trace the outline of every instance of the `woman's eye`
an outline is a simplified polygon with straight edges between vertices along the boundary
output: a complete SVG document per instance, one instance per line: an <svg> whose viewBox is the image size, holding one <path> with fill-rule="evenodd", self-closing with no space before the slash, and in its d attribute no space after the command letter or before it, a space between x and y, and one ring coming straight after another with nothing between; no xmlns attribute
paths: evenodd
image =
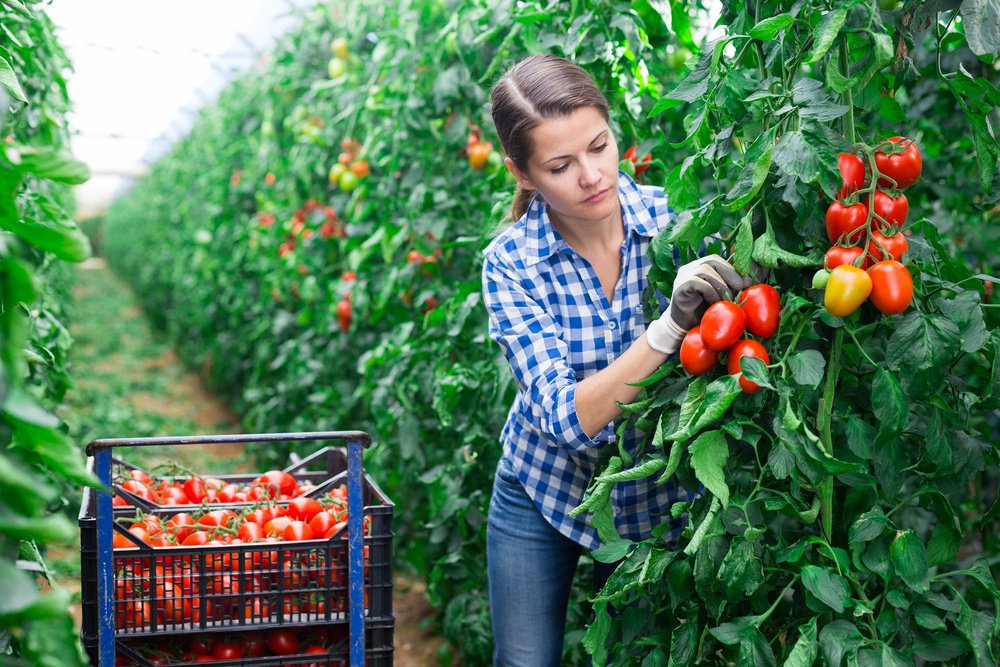
<svg viewBox="0 0 1000 667"><path fill-rule="evenodd" d="M551 170L550 169L551 173L556 174L560 174L565 172L568 168L568 163L560 166Z"/></svg>
<svg viewBox="0 0 1000 667"><path fill-rule="evenodd" d="M594 148L593 150L595 153L599 153L604 151L607 147L609 142L605 142L605 143L601 145Z"/></svg>

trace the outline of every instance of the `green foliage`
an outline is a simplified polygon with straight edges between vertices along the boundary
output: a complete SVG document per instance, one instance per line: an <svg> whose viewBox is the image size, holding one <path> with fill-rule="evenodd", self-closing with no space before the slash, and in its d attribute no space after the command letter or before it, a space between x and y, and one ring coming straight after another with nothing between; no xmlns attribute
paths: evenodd
<svg viewBox="0 0 1000 667"><path fill-rule="evenodd" d="M63 73L70 65L55 38L52 24L43 13L9 1L0 7L0 18L7 38L0 47L0 124L4 140L0 147L0 579L3 583L0 618L0 663L82 667L86 662L68 609L69 595L59 587L42 595L36 578L49 578L42 551L46 543L71 543L77 530L63 511L69 488L98 483L84 469L82 456L53 412L70 386L66 358L71 341L64 323L68 291L67 268L60 260L79 261L89 256L89 244L70 217L72 208L69 185L83 182L89 175L86 167L68 156L65 117L68 108Z"/></svg>
<svg viewBox="0 0 1000 667"><path fill-rule="evenodd" d="M649 454L631 469L612 457L607 468L622 476L664 456L680 451L676 477L690 489L702 484L705 494L693 503L680 550L661 579L648 578L639 564L664 543L659 537L626 546L630 554L601 595L615 606L638 605L649 610L649 622L638 634L622 612L592 626L587 648L616 666L660 660L654 643L629 639L660 637L671 645L670 664L810 665L821 656L826 664L996 664L998 587L990 568L997 545L994 516L999 418L996 386L1000 331L986 285L996 281L996 256L980 245L995 233L989 223L1000 187L995 181L997 141L981 124L999 105L994 71L972 54L996 36L996 17L980 2L936 14L929 6L885 12L861 3L830 10L826 3L726 3L724 36L704 47L688 77L658 103L653 114L683 107L697 127L688 134L689 153L678 173L695 175L690 181L670 180L667 188L700 202L676 242L694 245L703 233L722 233L739 259L747 244L783 298L782 326L768 342L772 364L744 364L743 372L766 388L752 395L729 397L711 376L679 384L680 368L645 387L634 405L652 405L626 414L629 422L677 425L668 437L649 433ZM870 305L844 319L830 317L809 280L828 245L822 215L841 183L836 155L896 134L915 139L925 157L923 179L907 191L911 208L909 268L916 284L913 305L901 316L883 316ZM668 291L671 276L652 271L653 286ZM605 473L596 479L591 493L610 493ZM974 14L980 22L976 34L962 35Z"/></svg>
<svg viewBox="0 0 1000 667"><path fill-rule="evenodd" d="M997 105L987 66L972 55L952 9L939 19L929 6L884 13L857 3L831 10L817 2L724 5L725 37L698 45L690 27L706 23L701 4L410 0L403 2L336 2L310 13L269 59L226 91L180 143L107 216L104 241L109 258L191 362L232 399L251 431L365 428L376 438L366 463L397 503L398 550L404 563L425 574L446 633L463 652L463 664L488 664L490 651L484 564L485 525L499 432L514 392L509 370L488 338L479 292L480 252L506 213L513 183L495 161L478 173L463 154L471 131L494 143L485 102L488 88L508 64L529 53L558 52L585 66L611 100L620 149L635 143L655 157L645 179L666 185L681 224L652 245L651 281L668 293L675 269L672 243L688 258L707 234L721 234L740 267L766 266L783 296L783 324L771 343L773 367L749 361L743 370L766 388L747 398L730 376L689 381L668 363L626 417L651 428L649 454L632 466L615 456L592 488L585 505L606 535L612 525L607 497L614 484L633 475L673 476L708 493L683 511L692 519L679 552L655 540L633 545L612 540L597 559L628 555L596 602L596 619L583 638L569 632L565 664L584 664L583 649L621 664L690 664L699 660L753 664L907 660L910 655L990 658L993 580L987 568L955 556L977 534L987 552L996 546L980 504L995 497L994 452L1000 345L995 312L983 309L995 246L994 142L984 112ZM917 304L904 316L883 319L868 308L852 320L831 320L806 285L827 246L821 213L839 185L836 152L895 133L915 138L925 157L924 179L907 192L913 212L910 265L916 274ZM344 140L357 140L372 171L349 190L328 181ZM571 605L571 629L588 623L592 612L580 587ZM330 66L330 41L342 35L350 44L344 72ZM287 451L260 450L262 464L285 459ZM344 332L337 311L346 302L352 315ZM987 12L985 3L963 3L963 11Z"/></svg>
<svg viewBox="0 0 1000 667"><path fill-rule="evenodd" d="M103 241L111 265L136 289L146 308L171 335L186 360L207 372L210 383L229 397L251 431L365 428L376 440L366 463L397 503L397 541L402 564L427 575L430 599L440 608L444 631L463 653L463 664L488 664L491 650L485 575L485 523L501 428L515 391L509 368L487 334L480 294L481 251L507 213L514 181L494 158L481 172L471 168L464 150L471 131L497 146L486 104L489 87L512 62L529 53L559 52L588 67L616 110L614 125L621 146L664 144L648 134L646 115L674 72L665 62L678 33L694 48L684 14L674 20L656 3L539 2L410 0L405 2L334 2L311 11L265 62L227 89L184 139L108 212ZM328 179L346 140L356 140L372 171L348 192ZM334 37L350 41L345 71L328 67ZM571 606L574 627L583 627L590 612L581 585ZM336 308L350 294L350 330L341 331ZM262 464L283 460L288 453L271 448L258 452ZM585 661L579 642L568 642L570 663ZM657 153L646 178L662 178L662 157Z"/></svg>

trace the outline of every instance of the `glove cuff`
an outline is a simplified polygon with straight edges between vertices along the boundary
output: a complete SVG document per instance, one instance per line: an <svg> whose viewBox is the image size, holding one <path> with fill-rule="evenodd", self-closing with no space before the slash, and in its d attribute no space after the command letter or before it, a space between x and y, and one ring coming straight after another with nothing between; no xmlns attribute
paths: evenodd
<svg viewBox="0 0 1000 667"><path fill-rule="evenodd" d="M680 344L687 332L681 329L673 322L669 316L662 316L650 324L646 331L646 342L654 351L669 355L674 353L679 349Z"/></svg>

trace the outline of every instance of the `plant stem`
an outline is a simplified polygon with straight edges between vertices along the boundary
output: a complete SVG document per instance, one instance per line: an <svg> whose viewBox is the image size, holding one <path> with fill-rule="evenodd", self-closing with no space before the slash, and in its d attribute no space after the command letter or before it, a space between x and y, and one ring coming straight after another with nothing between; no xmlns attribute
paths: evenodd
<svg viewBox="0 0 1000 667"><path fill-rule="evenodd" d="M820 435L820 441L827 454L834 456L831 430L833 401L840 362L840 356L843 338L843 328L839 328L835 331L823 395L820 402L817 415L817 429ZM819 486L819 494L821 506L822 532L823 536L828 542L832 542L833 510L833 477L829 476L822 481Z"/></svg>

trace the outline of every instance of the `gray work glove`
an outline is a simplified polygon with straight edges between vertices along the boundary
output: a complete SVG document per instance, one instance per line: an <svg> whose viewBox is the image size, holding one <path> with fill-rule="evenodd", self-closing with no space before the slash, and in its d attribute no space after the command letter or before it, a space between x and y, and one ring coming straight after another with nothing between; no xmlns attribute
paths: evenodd
<svg viewBox="0 0 1000 667"><path fill-rule="evenodd" d="M718 255L711 255L696 260L681 267L674 282L668 310L648 326L646 333L647 344L656 351L666 354L672 354L677 351L684 337L690 329L699 324L702 316L709 305L724 298L733 298L740 291L750 286L752 280L739 275L729 262Z"/></svg>

